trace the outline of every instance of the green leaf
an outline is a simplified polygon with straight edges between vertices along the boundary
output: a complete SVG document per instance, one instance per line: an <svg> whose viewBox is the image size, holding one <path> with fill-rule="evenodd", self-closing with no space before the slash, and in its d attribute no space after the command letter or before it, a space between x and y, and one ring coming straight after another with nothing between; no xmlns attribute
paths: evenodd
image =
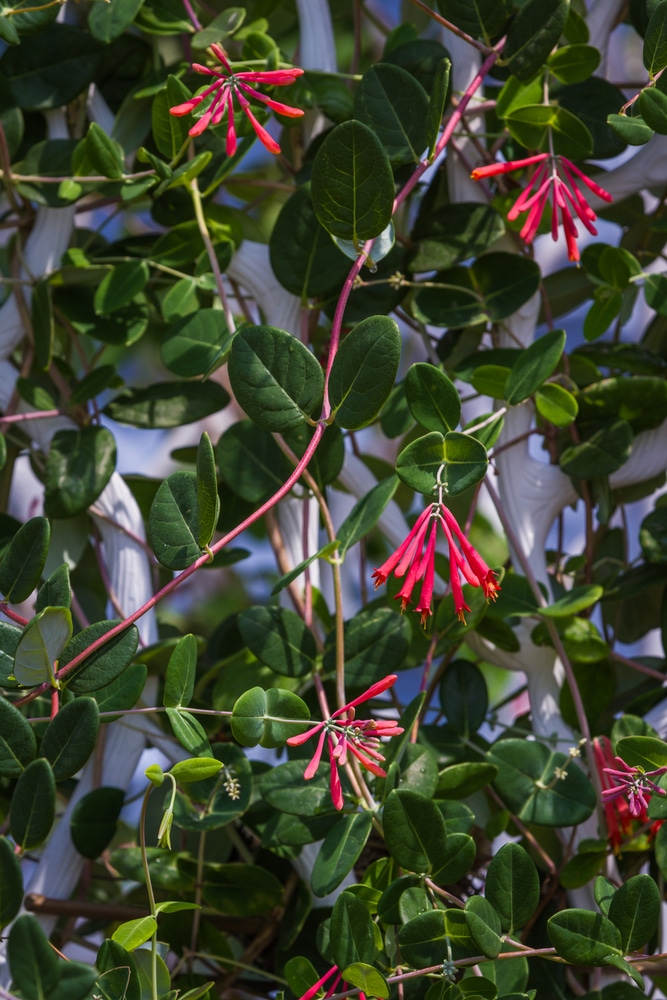
<svg viewBox="0 0 667 1000"><path fill-rule="evenodd" d="M498 767L484 762L474 762L473 761L447 765L440 773L437 788L438 796L442 796L448 799L463 799L492 783L498 772Z"/></svg>
<svg viewBox="0 0 667 1000"><path fill-rule="evenodd" d="M381 142L369 127L352 119L336 127L326 137L317 152L313 165L311 188L314 209L320 224L332 235L352 242L359 247L368 240L380 235L391 219L394 196L394 182L390 164Z"/></svg>
<svg viewBox="0 0 667 1000"><path fill-rule="evenodd" d="M0 698L0 775L13 778L20 776L23 770L35 757L37 748L35 736L32 728L20 711L4 698Z"/></svg>
<svg viewBox="0 0 667 1000"><path fill-rule="evenodd" d="M179 783L189 783L203 781L219 773L223 766L223 763L214 758L197 757L178 762L171 767L170 772Z"/></svg>
<svg viewBox="0 0 667 1000"><path fill-rule="evenodd" d="M65 682L71 692L78 694L86 694L104 687L120 676L132 661L137 649L139 637L137 627L132 625L101 646L65 677ZM109 631L120 623L119 619L98 622L87 627L73 637L66 646L59 660L59 668L63 669L66 665Z"/></svg>
<svg viewBox="0 0 667 1000"><path fill-rule="evenodd" d="M506 384L506 398L509 405L515 405L530 397L546 380L553 372L561 358L566 342L566 334L564 330L553 330L537 339L521 352L511 371Z"/></svg>
<svg viewBox="0 0 667 1000"><path fill-rule="evenodd" d="M110 4L97 3L92 6L88 19L88 26L94 38L101 42L107 44L119 38L131 23L143 5L143 0L115 0Z"/></svg>
<svg viewBox="0 0 667 1000"><path fill-rule="evenodd" d="M432 89L429 98L428 114L426 124L427 139L429 148L429 156L433 155L437 141L440 127L444 113L449 84L451 65L451 59L443 58L438 64Z"/></svg>
<svg viewBox="0 0 667 1000"><path fill-rule="evenodd" d="M152 132L155 144L160 154L168 160L173 160L188 140L188 131L192 124L190 116L182 117L171 115L168 108L178 105L191 98L191 94L178 78L170 74L167 79L166 87L154 96L151 109L152 113Z"/></svg>
<svg viewBox="0 0 667 1000"><path fill-rule="evenodd" d="M506 318L521 307L538 289L540 281L540 269L534 262L510 253L492 252L479 257L471 267L455 267L438 274L429 287L417 292L415 296L415 311L420 319L438 326L457 327L486 320L496 322Z"/></svg>
<svg viewBox="0 0 667 1000"><path fill-rule="evenodd" d="M151 546L161 564L172 570L181 570L192 564L202 554L199 542L200 530L198 503L198 483L196 473L187 471L173 473L160 485L152 503L149 516L149 531Z"/></svg>
<svg viewBox="0 0 667 1000"><path fill-rule="evenodd" d="M433 801L418 793L405 789L394 789L387 798L383 814L383 824L387 848L399 866L406 870L420 874L429 873L440 868L445 846L446 836L442 815Z"/></svg>
<svg viewBox="0 0 667 1000"><path fill-rule="evenodd" d="M388 984L380 972L372 966L362 962L354 962L342 970L345 982L360 989L367 995L380 998L380 1000L389 1000L390 993Z"/></svg>
<svg viewBox="0 0 667 1000"><path fill-rule="evenodd" d="M163 706L177 708L189 705L193 695L197 662L197 641L194 635L188 634L179 639L170 656L165 677L165 685L163 695Z"/></svg>
<svg viewBox="0 0 667 1000"><path fill-rule="evenodd" d="M577 478L588 479L609 475L619 469L629 457L632 448L633 436L630 424L625 420L615 420L606 424L581 443L564 448L560 458L560 467L566 474Z"/></svg>
<svg viewBox="0 0 667 1000"><path fill-rule="evenodd" d="M269 250L272 269L277 279L288 291L304 300L311 298L326 297L340 288L350 268L333 243L329 235L317 220L308 184L298 188L283 206L274 226L269 243Z"/></svg>
<svg viewBox="0 0 667 1000"><path fill-rule="evenodd" d="M51 765L56 781L71 777L84 765L94 751L99 727L99 714L97 703L92 698L82 697L65 704L47 726L40 747L40 753Z"/></svg>
<svg viewBox="0 0 667 1000"><path fill-rule="evenodd" d="M144 664L136 663L128 666L120 677L97 689L93 694L99 709L100 713L117 712L121 714L134 707L143 693L147 676L147 668ZM100 720L105 723L117 720L113 717L107 716Z"/></svg>
<svg viewBox="0 0 667 1000"><path fill-rule="evenodd" d="M620 739L616 745L616 753L631 767L639 766L648 771L654 770L667 766L667 743L657 738L645 736L631 736Z"/></svg>
<svg viewBox="0 0 667 1000"><path fill-rule="evenodd" d="M14 667L14 674L19 684L32 687L53 679L54 665L72 635L72 618L69 609L47 607L32 619L26 627L16 648Z"/></svg>
<svg viewBox="0 0 667 1000"><path fill-rule="evenodd" d="M458 263L486 252L505 232L505 223L499 212L491 206L468 202L460 202L435 209L424 221L420 219L415 231L416 246L414 254L409 258L409 270L413 272L447 269Z"/></svg>
<svg viewBox="0 0 667 1000"><path fill-rule="evenodd" d="M500 917L488 898L480 896L470 896L465 902L465 913L469 930L474 941L480 950L487 958L494 959L499 955L502 949L502 943L501 939L502 925Z"/></svg>
<svg viewBox="0 0 667 1000"><path fill-rule="evenodd" d="M263 502L280 488L290 472L284 456L270 433L249 420L233 423L219 439L215 450L221 478L238 496L249 503L256 504Z"/></svg>
<svg viewBox="0 0 667 1000"><path fill-rule="evenodd" d="M408 445L398 456L395 469L401 480L413 489L435 499L438 479L444 488L444 495L452 497L464 492L485 477L488 461L486 450L479 440L460 432L449 432L443 437L439 432L431 432Z"/></svg>
<svg viewBox="0 0 667 1000"><path fill-rule="evenodd" d="M107 938L101 945L96 958L96 967L102 972L97 981L96 989L102 996L103 1000L141 1000L141 987L136 966L133 959L132 955L116 942Z"/></svg>
<svg viewBox="0 0 667 1000"><path fill-rule="evenodd" d="M266 430L284 432L309 420L321 408L324 380L321 366L312 353L297 338L282 330L267 326L244 327L233 339L229 363L229 376L236 398L249 417Z"/></svg>
<svg viewBox="0 0 667 1000"><path fill-rule="evenodd" d="M95 293L94 300L95 313L99 315L110 314L127 305L144 289L149 278L149 268L144 260L121 263L114 266L103 279Z"/></svg>
<svg viewBox="0 0 667 1000"><path fill-rule="evenodd" d="M651 563L667 563L667 509L663 507L657 507L644 518L640 527L639 540L645 560Z"/></svg>
<svg viewBox="0 0 667 1000"><path fill-rule="evenodd" d="M438 5L442 14L473 37L479 38L489 43L503 32L504 28L512 13L512 7L508 0L438 0Z"/></svg>
<svg viewBox="0 0 667 1000"><path fill-rule="evenodd" d="M461 407L458 393L453 383L444 372L432 365L424 363L416 363L409 368L405 381L405 392L409 408L414 418L428 431L438 431L445 434L456 429L460 421Z"/></svg>
<svg viewBox="0 0 667 1000"><path fill-rule="evenodd" d="M119 817L124 801L124 790L119 788L104 786L95 789L83 796L75 805L70 822L70 832L73 844L82 856L92 860L96 859L109 845L116 833Z"/></svg>
<svg viewBox="0 0 667 1000"><path fill-rule="evenodd" d="M514 110L526 105L533 105L539 102L543 95L543 85L540 78L534 78L526 82L520 81L516 76L510 76L498 94L496 106L496 113L500 118L504 118Z"/></svg>
<svg viewBox="0 0 667 1000"><path fill-rule="evenodd" d="M356 687L366 687L403 666L410 644L411 626L405 617L387 608L376 607L364 609L344 624L344 642L347 684ZM333 631L326 639L323 663L324 670L335 672L336 635Z"/></svg>
<svg viewBox="0 0 667 1000"><path fill-rule="evenodd" d="M648 126L655 132L659 134L667 134L667 94L654 87L643 89L639 96L638 105L641 116Z"/></svg>
<svg viewBox="0 0 667 1000"><path fill-rule="evenodd" d="M198 311L184 317L171 326L161 341L160 352L162 362L168 370L182 377L190 377L204 375L218 367L224 359L230 348L231 340L222 311L215 309L199 309Z"/></svg>
<svg viewBox="0 0 667 1000"><path fill-rule="evenodd" d="M611 113L607 117L607 122L617 135L625 142L631 145L642 145L648 142L654 134L653 130L647 125L643 118Z"/></svg>
<svg viewBox="0 0 667 1000"><path fill-rule="evenodd" d="M139 918L127 921L120 924L112 934L111 940L119 944L128 951L133 951L151 938L157 929L157 922L153 916L145 916Z"/></svg>
<svg viewBox="0 0 667 1000"><path fill-rule="evenodd" d="M260 606L248 608L239 615L238 626L243 640L250 651L266 666L278 674L289 677L300 677L313 671L316 665L317 649L314 636L301 617L291 610L274 606Z"/></svg>
<svg viewBox="0 0 667 1000"><path fill-rule="evenodd" d="M22 996L29 1000L43 1000L51 995L57 986L63 967L35 917L27 914L21 914L10 929L7 952L14 988L21 991Z"/></svg>
<svg viewBox="0 0 667 1000"><path fill-rule="evenodd" d="M529 0L520 8L507 33L507 40L502 56L510 72L521 80L528 80L540 69L563 32L569 11L569 0Z"/></svg>
<svg viewBox="0 0 667 1000"><path fill-rule="evenodd" d="M547 64L551 72L564 83L571 84L582 82L588 79L596 70L600 62L600 54L595 47L584 44L573 44L559 48L548 57Z"/></svg>
<svg viewBox="0 0 667 1000"><path fill-rule="evenodd" d="M648 874L642 874L631 877L620 886L612 898L607 915L621 933L621 948L624 954L634 952L647 943L656 931L660 919L661 897L657 885Z"/></svg>
<svg viewBox="0 0 667 1000"><path fill-rule="evenodd" d="M440 704L452 729L467 739L476 733L485 720L488 707L488 695L486 682L480 670L475 664L457 658L448 665L440 685L439 694Z"/></svg>
<svg viewBox="0 0 667 1000"><path fill-rule="evenodd" d="M8 18L1 14L0 19L0 38L9 44L14 45L19 45L21 40L18 32L16 28Z"/></svg>
<svg viewBox="0 0 667 1000"><path fill-rule="evenodd" d="M45 372L49 367L52 359L55 331L55 321L51 291L51 287L48 281L39 281L34 287L32 296L31 309L31 316L33 333L35 345L36 365Z"/></svg>
<svg viewBox="0 0 667 1000"><path fill-rule="evenodd" d="M336 539L321 548L318 552L304 560L288 573L282 576L275 585L271 592L271 596L274 596L299 577L304 571L309 566L319 558L327 558L338 548L338 543Z"/></svg>
<svg viewBox="0 0 667 1000"><path fill-rule="evenodd" d="M490 863L487 873L485 897L492 904L499 916L502 929L511 936L528 922L536 910L540 897L540 887L538 874L533 861L519 844L507 843L497 852Z"/></svg>
<svg viewBox="0 0 667 1000"><path fill-rule="evenodd" d="M180 711L176 708L168 707L166 713L174 734L181 745L193 755L211 758L212 754L207 735L203 727L196 717L189 713Z"/></svg>
<svg viewBox="0 0 667 1000"><path fill-rule="evenodd" d="M582 822L590 816L595 807L595 795L593 787L588 779L580 769L569 766L565 771L565 777L557 778L555 772L557 768L562 770L566 762L570 763L570 758L564 753L551 751L541 743L515 739L498 741L487 754L487 760L500 768L493 784L507 806L525 822L548 826L570 826Z"/></svg>
<svg viewBox="0 0 667 1000"><path fill-rule="evenodd" d="M20 603L27 599L39 582L46 560L50 538L50 526L45 517L34 517L21 526L12 540L0 564L0 590L7 602Z"/></svg>
<svg viewBox="0 0 667 1000"><path fill-rule="evenodd" d="M445 910L435 910L417 916L408 922L400 929L398 939L403 960L416 968L428 967L433 964L439 964L442 960L442 955L448 953L445 940L446 930L446 921Z"/></svg>
<svg viewBox="0 0 667 1000"><path fill-rule="evenodd" d="M265 868L249 864L230 863L213 866L207 866L204 871L204 886L203 895L204 901L220 912L234 916L261 916L284 904L284 892L283 887L277 877Z"/></svg>
<svg viewBox="0 0 667 1000"><path fill-rule="evenodd" d="M373 316L357 324L342 342L332 366L329 385L330 400L338 424L342 427L355 430L366 426L374 420L388 399L394 384L400 359L401 339L398 325L387 316Z"/></svg>
<svg viewBox="0 0 667 1000"><path fill-rule="evenodd" d="M283 745L288 737L303 733L306 727L304 723L311 717L306 705L301 699L290 691L272 688L265 691L258 686L246 691L235 703L231 722L232 732L236 740L244 746L254 746L258 744L267 748L274 748Z"/></svg>
<svg viewBox="0 0 667 1000"><path fill-rule="evenodd" d="M412 74L397 66L381 62L365 72L356 91L354 110L354 117L363 124L368 126L379 140L392 164L418 163L428 144L426 123L429 111L429 101L425 90Z"/></svg>
<svg viewBox="0 0 667 1000"><path fill-rule="evenodd" d="M127 389L104 407L104 414L120 423L143 428L167 429L198 421L223 409L229 402L230 396L223 387L213 381L199 382L176 381L152 385L142 389Z"/></svg>
<svg viewBox="0 0 667 1000"><path fill-rule="evenodd" d="M316 897L324 897L337 888L356 863L365 847L372 828L372 815L367 811L339 817L331 826L321 846L313 867L311 879L312 891ZM374 951L371 957L363 960L372 961L374 957Z"/></svg>
<svg viewBox="0 0 667 1000"><path fill-rule="evenodd" d="M539 613L549 618L560 618L575 615L598 602L604 593L604 587L597 585L582 585L574 587L562 597L549 606L539 609Z"/></svg>
<svg viewBox="0 0 667 1000"><path fill-rule="evenodd" d="M313 817L328 813L329 823L331 820L332 807L328 779L322 774L318 774L306 783L303 778L304 762L300 760L287 763L271 769L262 776L260 788L263 800L273 808L282 812L302 817Z"/></svg>
<svg viewBox="0 0 667 1000"><path fill-rule="evenodd" d="M104 131L96 122L92 122L89 127L85 142L85 153L95 170L104 176L111 179L121 179L124 174L124 169L122 147L107 135Z"/></svg>
<svg viewBox="0 0 667 1000"><path fill-rule="evenodd" d="M56 518L67 518L82 512L94 503L108 483L116 465L116 444L113 434L105 427L90 425L74 430L58 430L52 440L46 464L44 508L47 515Z"/></svg>
<svg viewBox="0 0 667 1000"><path fill-rule="evenodd" d="M520 143L537 150L547 148L551 137L557 154L573 158L583 158L593 155L593 138L587 126L572 112L561 106L538 104L520 106L507 115L505 121L513 137Z"/></svg>
<svg viewBox="0 0 667 1000"><path fill-rule="evenodd" d="M20 863L14 852L13 846L6 837L0 837L0 930L10 924L19 911L23 900L23 884Z"/></svg>
<svg viewBox="0 0 667 1000"><path fill-rule="evenodd" d="M367 908L361 899L347 892L342 892L336 901L331 915L330 934L330 943L334 962L341 970L356 962L370 964L374 961L376 953L374 926Z"/></svg>
<svg viewBox="0 0 667 1000"><path fill-rule="evenodd" d="M356 503L337 531L339 557L342 559L350 548L368 534L375 525L395 493L398 485L398 480L396 476L391 476L376 485Z"/></svg>
<svg viewBox="0 0 667 1000"><path fill-rule="evenodd" d="M663 3L657 3L654 7L648 23L644 37L643 56L643 63L652 78L667 65L667 9Z"/></svg>
<svg viewBox="0 0 667 1000"><path fill-rule="evenodd" d="M567 909L556 914L549 919L547 926L549 939L559 955L572 964L600 966L607 964L606 957L613 953L622 958L620 932L608 918L592 911L580 909Z"/></svg>
<svg viewBox="0 0 667 1000"><path fill-rule="evenodd" d="M10 815L10 824L12 839L25 851L38 846L48 837L55 818L56 794L54 774L48 762L42 758L37 758L28 765L19 778L12 795Z"/></svg>
<svg viewBox="0 0 667 1000"><path fill-rule="evenodd" d="M215 454L208 433L204 432L201 437L197 452L196 472L197 476L197 500L199 520L199 545L203 548L209 544L216 528L220 512L220 502L218 494Z"/></svg>
<svg viewBox="0 0 667 1000"><path fill-rule="evenodd" d="M101 46L85 31L72 25L57 23L49 26L48 31L40 32L30 39L29 46L6 50L2 58L2 68L5 81L16 105L27 110L48 110L67 104L85 90L93 80L97 71L100 58Z"/></svg>
<svg viewBox="0 0 667 1000"><path fill-rule="evenodd" d="M537 410L543 418L557 427L567 427L576 419L578 412L578 404L576 398L568 390L556 383L545 383L536 390L535 397L535 402Z"/></svg>

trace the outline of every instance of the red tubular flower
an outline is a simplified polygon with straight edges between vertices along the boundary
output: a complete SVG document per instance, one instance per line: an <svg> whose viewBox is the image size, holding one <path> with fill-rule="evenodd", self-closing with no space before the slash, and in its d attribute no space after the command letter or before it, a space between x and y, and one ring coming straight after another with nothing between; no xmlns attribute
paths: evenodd
<svg viewBox="0 0 667 1000"><path fill-rule="evenodd" d="M535 172L528 186L519 196L506 216L510 222L516 219L524 212L528 213L520 235L529 244L536 235L550 193L552 202L552 238L556 241L558 237L558 216L559 212L566 241L569 259L576 262L581 258L577 244L578 231L572 212L592 235L598 235L594 223L596 215L586 200L580 186L582 183L592 192L605 201L612 202L612 196L565 157L542 153L524 159L491 164L473 169L471 176L475 180L500 175L539 163L540 167Z"/></svg>
<svg viewBox="0 0 667 1000"><path fill-rule="evenodd" d="M434 584L434 566L437 525L441 525L449 546L450 582L457 617L465 624L464 612L470 612L463 595L461 576L471 585L482 588L487 600L495 600L500 589L494 572L490 569L460 528L454 516L442 502L438 501L431 504L419 517L405 540L381 567L372 573L376 588L387 580L392 573L398 578L405 576L405 580L396 598L402 601L402 610L406 610L414 589L419 579L423 581L419 600L415 609L421 615L421 622L423 626L432 612L432 600Z"/></svg>
<svg viewBox="0 0 667 1000"><path fill-rule="evenodd" d="M194 62L193 69L197 72L217 79L200 94L181 104L170 108L170 113L176 116L190 114L200 106L207 98L211 98L208 108L188 132L190 136L198 136L210 125L220 125L226 115L227 122L226 153L230 156L236 152L237 140L234 122L234 94L261 142L272 153L280 153L280 147L259 122L251 110L247 97L261 102L279 114L289 117L298 117L304 114L303 110L286 105L258 92L251 84L282 86L291 85L304 70L297 68L268 71L247 71L234 73L223 50L219 45L213 44L210 48L223 67L224 73Z"/></svg>
<svg viewBox="0 0 667 1000"><path fill-rule="evenodd" d="M609 839L614 851L618 852L623 839L631 834L634 819L645 825L649 820L647 809L652 793L664 796L666 792L650 779L667 773L667 766L646 773L641 767L630 767L621 758L613 756L612 745L608 737L603 736L593 739L594 758L602 787L601 796L605 814ZM655 824L651 834L658 828Z"/></svg>
<svg viewBox="0 0 667 1000"><path fill-rule="evenodd" d="M386 773L380 765L385 759L379 751L382 738L401 734L404 730L391 720L355 720L355 707L384 692L396 682L398 675L392 674L373 684L363 693L333 713L330 718L318 723L302 734L288 738L286 742L291 746L300 746L319 732L319 737L315 752L303 774L306 780L313 778L318 768L326 740L330 762L330 789L333 805L339 810L343 808L344 800L338 767L346 764L348 750L356 757L364 768L378 777L386 777Z"/></svg>

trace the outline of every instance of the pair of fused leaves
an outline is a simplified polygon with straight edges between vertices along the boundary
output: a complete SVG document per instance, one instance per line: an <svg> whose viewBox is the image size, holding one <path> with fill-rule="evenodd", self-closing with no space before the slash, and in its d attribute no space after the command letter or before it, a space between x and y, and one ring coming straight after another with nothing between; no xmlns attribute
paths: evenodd
<svg viewBox="0 0 667 1000"><path fill-rule="evenodd" d="M613 114L609 116L609 123L629 144L638 145L646 143L655 133L667 135L667 81L660 75L667 65L667 6L661 2L653 4L644 36L643 51L643 63L651 78L651 83L641 91L635 104L631 107L629 115Z"/></svg>
<svg viewBox="0 0 667 1000"><path fill-rule="evenodd" d="M251 419L266 430L282 433L315 421L321 412L324 388L324 377L321 366L312 353L289 333L273 327L258 326L244 328L233 339L229 363L229 376L236 398ZM359 322L342 342L331 369L329 385L329 404L338 424L347 429L360 429L375 419L391 392L400 360L401 339L397 324L388 317L378 316Z"/></svg>
<svg viewBox="0 0 667 1000"><path fill-rule="evenodd" d="M196 472L184 471L173 473L159 486L150 509L149 520L149 531L151 543L156 556L162 565L174 570L183 569L195 562L209 545L216 528L220 511L214 450L206 431L201 437L197 452Z"/></svg>

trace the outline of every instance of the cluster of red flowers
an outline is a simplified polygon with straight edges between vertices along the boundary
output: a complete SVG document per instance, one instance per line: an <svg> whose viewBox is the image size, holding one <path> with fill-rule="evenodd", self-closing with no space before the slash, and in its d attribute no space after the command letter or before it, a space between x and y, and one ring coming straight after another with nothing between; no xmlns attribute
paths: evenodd
<svg viewBox="0 0 667 1000"><path fill-rule="evenodd" d="M278 113L288 117L298 117L304 114L303 110L289 106L274 100L256 90L251 84L282 86L292 84L304 71L298 68L269 71L246 71L234 73L224 51L219 45L213 44L210 48L223 67L224 73L194 62L193 68L196 72L215 77L215 81L200 94L181 104L170 108L170 114L177 116L190 114L209 98L208 108L189 131L189 136L198 136L208 127L218 125L227 117L226 153L229 157L236 152L237 142L234 120L234 97L248 118L261 142L272 153L280 153L280 147L259 122L250 109L248 96L261 102Z"/></svg>
<svg viewBox="0 0 667 1000"><path fill-rule="evenodd" d="M423 581L419 600L415 609L421 616L421 622L424 626L431 613L435 571L434 565L437 528L439 523L447 539L449 550L450 582L457 618L465 623L464 611L471 612L464 599L461 576L472 586L481 587L487 599L495 600L500 589L494 572L490 569L460 528L454 516L440 500L431 504L421 514L405 540L381 567L372 573L376 588L386 582L392 571L397 578L405 577L405 581L395 599L401 599L402 611L406 610L416 584L419 580Z"/></svg>
<svg viewBox="0 0 667 1000"><path fill-rule="evenodd" d="M631 767L618 757L614 757L611 742L607 736L593 739L593 748L596 766L603 787L602 798L610 843L617 852L623 839L632 833L633 821L638 820L642 825L649 822L647 809L652 793L663 796L667 793L651 779L667 772L667 766L646 773L640 766ZM658 822L651 829L652 835L662 823Z"/></svg>
<svg viewBox="0 0 667 1000"><path fill-rule="evenodd" d="M333 713L329 719L320 722L302 734L286 739L289 746L300 746L316 734L320 734L316 750L304 773L305 780L313 778L318 768L326 741L331 765L330 786L332 800L336 809L343 809L343 795L338 767L346 765L348 750L366 770L379 777L386 777L386 773L379 763L385 760L379 750L382 738L401 734L404 730L392 721L379 719L355 720L355 710L357 706L384 692L395 683L398 675L392 674L374 684L361 695Z"/></svg>
<svg viewBox="0 0 667 1000"><path fill-rule="evenodd" d="M580 186L581 182L591 191L605 201L612 202L612 196L565 157L541 153L524 159L491 164L474 169L471 176L475 180L504 174L540 163L528 185L519 196L507 215L509 222L516 219L524 212L529 213L519 235L528 243L532 242L538 230L549 196L552 202L551 225L552 239L558 240L559 213L563 228L570 261L579 261L580 255L577 243L578 232L572 211L592 235L598 235L595 226L596 215L586 200Z"/></svg>

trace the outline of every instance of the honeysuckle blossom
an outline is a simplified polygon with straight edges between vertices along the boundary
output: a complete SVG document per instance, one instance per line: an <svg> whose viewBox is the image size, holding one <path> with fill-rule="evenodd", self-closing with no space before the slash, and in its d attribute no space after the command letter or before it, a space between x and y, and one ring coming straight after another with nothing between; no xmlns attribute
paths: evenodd
<svg viewBox="0 0 667 1000"><path fill-rule="evenodd" d="M424 626L432 610L435 569L434 565L437 528L440 524L447 539L449 550L450 582L456 613L460 621L465 623L464 611L471 612L464 599L461 577L468 583L482 589L487 600L495 600L500 589L496 580L496 576L463 533L454 516L441 499L428 506L419 517L405 540L381 567L372 573L376 588L385 582L392 573L398 578L405 576L405 581L395 598L402 601L402 611L406 610L417 582L423 580L419 600L414 610L421 614L421 622Z"/></svg>
<svg viewBox="0 0 667 1000"><path fill-rule="evenodd" d="M559 216L562 224L570 261L579 261L580 255L577 240L579 234L572 212L592 235L598 235L594 224L597 216L588 203L581 189L582 184L603 200L612 202L612 196L565 157L543 152L523 159L496 163L474 169L471 176L475 180L504 174L540 163L527 186L519 196L506 216L510 222L516 219L523 213L528 213L520 235L529 244L537 233L550 194L552 207L551 216L551 231L554 242L558 239Z"/></svg>
<svg viewBox="0 0 667 1000"><path fill-rule="evenodd" d="M652 778L667 773L667 766L648 772L639 767L631 767L618 757L614 757L610 740L606 736L593 739L594 758L602 786L601 795L610 843L617 852L624 836L631 834L634 819L643 824L649 821L647 809L652 793L663 796L667 793L655 783ZM659 823L652 828L653 834Z"/></svg>
<svg viewBox="0 0 667 1000"><path fill-rule="evenodd" d="M182 104L170 108L170 114L177 116L183 116L196 110L201 104L209 99L209 106L189 131L189 136L198 136L210 125L219 125L227 116L226 152L229 157L236 152L237 140L234 122L234 97L248 118L260 141L272 153L280 153L280 147L259 122L250 108L248 98L259 101L280 114L289 117L299 117L304 114L303 110L283 104L259 92L251 84L278 86L291 85L304 71L300 68L294 68L269 71L250 71L234 72L223 50L219 45L214 44L209 47L223 67L224 72L196 63L192 63L194 71L216 78L214 82L202 92Z"/></svg>
<svg viewBox="0 0 667 1000"><path fill-rule="evenodd" d="M319 732L319 737L315 752L304 772L305 780L312 779L317 771L326 741L331 766L330 781L331 798L336 809L343 809L343 796L338 767L346 764L348 751L355 757L366 770L379 777L386 777L386 772L379 764L385 760L379 749L382 738L401 734L404 730L392 721L379 719L359 720L354 717L356 707L382 693L392 686L398 678L393 673L372 685L364 693L334 712L330 718L320 722L300 735L288 738L286 742L291 746L300 746Z"/></svg>

